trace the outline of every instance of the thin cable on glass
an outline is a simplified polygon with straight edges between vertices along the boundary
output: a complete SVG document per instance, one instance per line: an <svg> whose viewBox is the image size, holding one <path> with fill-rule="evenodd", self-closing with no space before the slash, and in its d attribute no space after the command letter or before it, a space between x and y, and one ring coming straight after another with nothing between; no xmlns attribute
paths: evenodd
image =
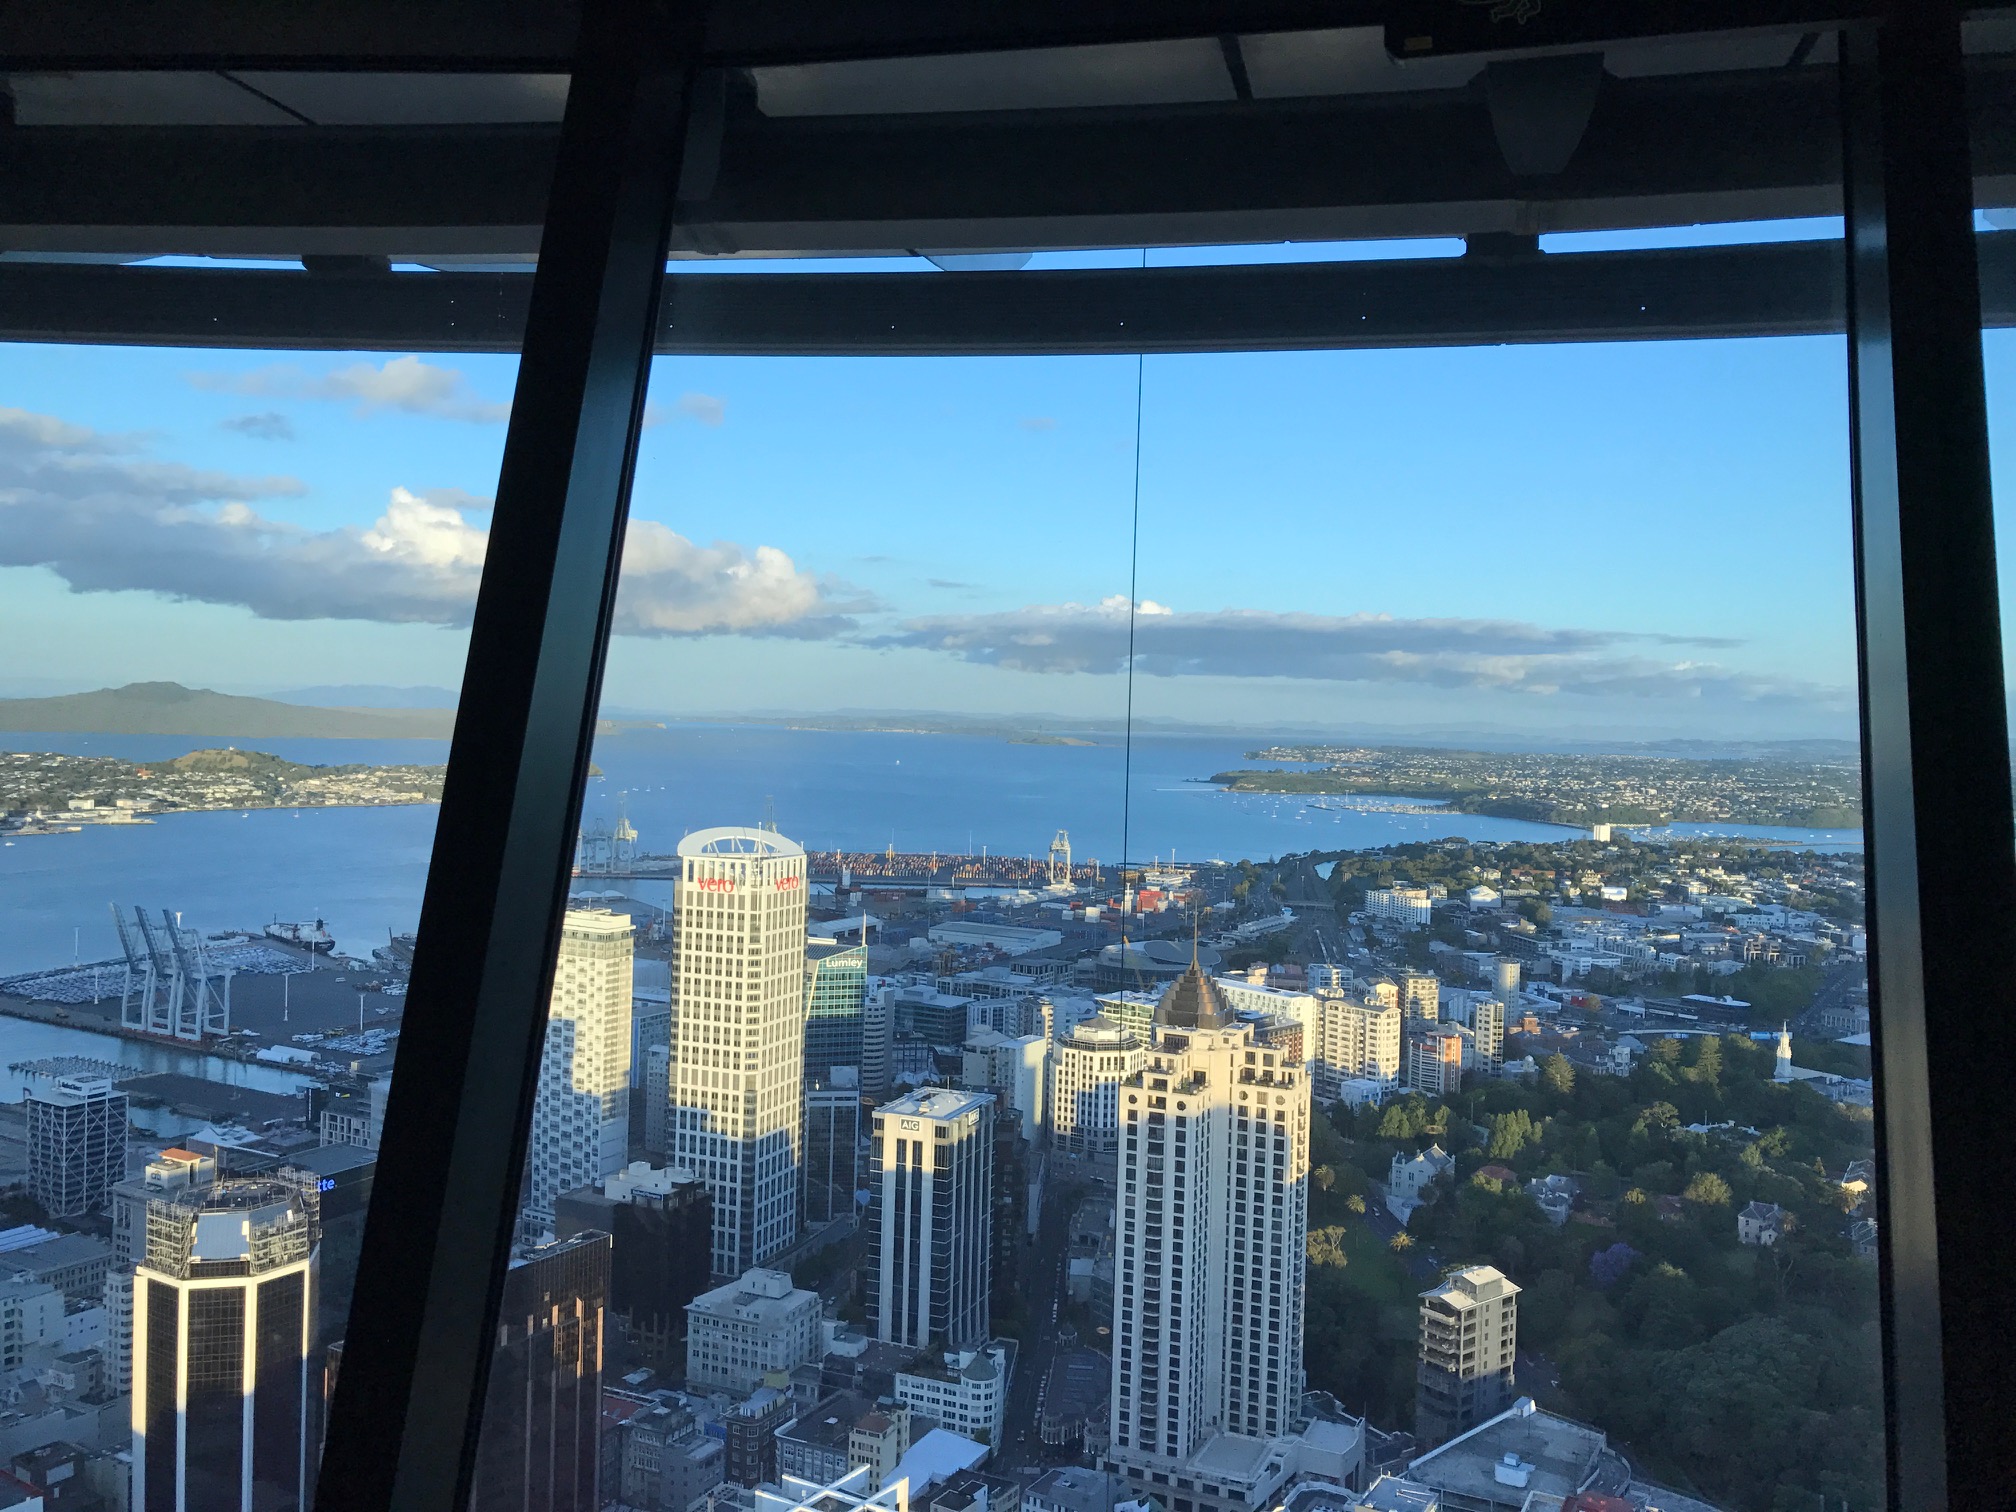
<svg viewBox="0 0 2016 1512"><path fill-rule="evenodd" d="M1129 926L1135 900L1129 893L1131 826L1131 775L1136 635L1138 611L1138 562L1142 453L1142 423L1145 374L1145 353L1137 353L1135 429L1134 433L1126 669L1126 706L1123 742L1123 822L1120 872L1121 904L1121 970L1126 970ZM1147 263L1147 249L1143 247L1140 266L1145 270Z"/></svg>

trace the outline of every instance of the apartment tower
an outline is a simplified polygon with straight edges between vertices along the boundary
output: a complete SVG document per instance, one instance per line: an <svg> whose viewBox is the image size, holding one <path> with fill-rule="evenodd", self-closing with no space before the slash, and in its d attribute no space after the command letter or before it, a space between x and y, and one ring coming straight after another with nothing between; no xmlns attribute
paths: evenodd
<svg viewBox="0 0 2016 1512"><path fill-rule="evenodd" d="M782 1250L797 1238L799 1213L806 957L806 858L801 846L768 829L718 828L694 832L680 843L676 1048L673 1063L672 1161L697 1173L714 1199L712 1272L717 1276L736 1276Z"/></svg>
<svg viewBox="0 0 2016 1512"><path fill-rule="evenodd" d="M868 1307L876 1338L919 1347L966 1348L988 1337L993 1198L994 1098L984 1093L926 1088L883 1105L874 1112L868 1225Z"/></svg>
<svg viewBox="0 0 2016 1512"><path fill-rule="evenodd" d="M1410 1024L1432 1024L1440 1018L1440 980L1431 973L1403 969L1398 975L1398 995L1404 1018Z"/></svg>
<svg viewBox="0 0 2016 1512"><path fill-rule="evenodd" d="M1518 1286L1492 1266L1475 1266L1456 1272L1438 1286L1421 1294L1419 1358L1415 1434L1422 1446L1438 1444L1466 1432L1505 1409L1513 1401Z"/></svg>
<svg viewBox="0 0 2016 1512"><path fill-rule="evenodd" d="M284 1171L279 1177L225 1179L162 1192L146 1202L144 1247L133 1280L132 1512L307 1512L312 1459L309 1361L314 1328L319 1217L314 1178Z"/></svg>
<svg viewBox="0 0 2016 1512"><path fill-rule="evenodd" d="M1194 964L1161 998L1141 1068L1120 1085L1119 1191L1110 1449L1113 1467L1138 1482L1179 1470L1224 1434L1264 1440L1292 1433L1302 1393L1301 1351L1310 1097L1302 1066L1255 1042L1251 1027L1232 1021L1214 987Z"/></svg>
<svg viewBox="0 0 2016 1512"><path fill-rule="evenodd" d="M528 1153L522 1231L529 1241L552 1232L554 1203L559 1194L593 1184L626 1164L628 1156L634 950L634 931L630 917L598 908L566 912L556 967Z"/></svg>

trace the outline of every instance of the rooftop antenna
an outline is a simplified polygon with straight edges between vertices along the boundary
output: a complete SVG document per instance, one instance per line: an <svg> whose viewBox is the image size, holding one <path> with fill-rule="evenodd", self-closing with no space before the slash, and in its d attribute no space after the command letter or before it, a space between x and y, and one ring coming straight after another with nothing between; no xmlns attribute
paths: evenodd
<svg viewBox="0 0 2016 1512"><path fill-rule="evenodd" d="M764 817L760 827L764 830L773 833L777 832L777 825L775 815L774 796L766 795L765 802Z"/></svg>

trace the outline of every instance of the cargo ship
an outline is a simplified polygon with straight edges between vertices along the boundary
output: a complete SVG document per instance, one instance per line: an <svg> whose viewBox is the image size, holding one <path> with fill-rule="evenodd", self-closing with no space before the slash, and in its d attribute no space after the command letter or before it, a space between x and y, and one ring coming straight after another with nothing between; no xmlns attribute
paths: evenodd
<svg viewBox="0 0 2016 1512"><path fill-rule="evenodd" d="M274 921L264 928L264 934L273 941L307 950L316 954L329 954L333 952L334 941L326 928L323 920L317 919L311 923Z"/></svg>

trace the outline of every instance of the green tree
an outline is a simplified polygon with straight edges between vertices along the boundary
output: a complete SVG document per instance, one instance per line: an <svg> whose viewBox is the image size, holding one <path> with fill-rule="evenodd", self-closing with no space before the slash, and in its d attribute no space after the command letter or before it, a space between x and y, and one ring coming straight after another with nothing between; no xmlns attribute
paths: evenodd
<svg viewBox="0 0 2016 1512"><path fill-rule="evenodd" d="M1415 1240L1409 1232L1402 1230L1394 1234L1389 1241L1389 1249L1398 1254L1403 1254L1415 1247Z"/></svg>
<svg viewBox="0 0 2016 1512"><path fill-rule="evenodd" d="M1564 1097L1573 1094L1576 1079L1574 1067L1563 1055L1556 1053L1543 1058L1539 1068L1542 1081L1554 1092Z"/></svg>
<svg viewBox="0 0 2016 1512"><path fill-rule="evenodd" d="M1327 1226L1309 1232L1306 1242L1307 1257L1311 1265L1342 1269L1348 1262L1348 1257L1343 1247L1344 1229L1340 1226Z"/></svg>
<svg viewBox="0 0 2016 1512"><path fill-rule="evenodd" d="M1727 1206L1731 1200L1731 1190L1726 1180L1715 1172L1705 1171L1695 1174L1681 1194L1685 1200L1706 1206Z"/></svg>

